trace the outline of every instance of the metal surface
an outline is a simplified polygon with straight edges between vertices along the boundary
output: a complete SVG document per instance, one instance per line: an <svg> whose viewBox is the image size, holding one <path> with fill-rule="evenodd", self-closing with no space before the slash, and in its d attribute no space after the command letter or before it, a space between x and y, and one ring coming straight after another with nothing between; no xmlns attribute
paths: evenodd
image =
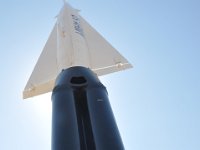
<svg viewBox="0 0 200 150"><path fill-rule="evenodd" d="M71 67L61 72L56 81L52 96L53 113L52 120L52 150L124 150L123 144L116 124L108 98L107 90L94 73L90 69L83 67Z"/></svg>
<svg viewBox="0 0 200 150"><path fill-rule="evenodd" d="M57 17L57 21L49 37L33 71L27 83L23 92L23 98L27 98L49 92L53 90L55 80L58 75L62 69L66 69L70 67L77 66L83 66L89 68L99 76L131 68L133 66L114 48L85 20L80 16L78 11L70 6L69 4L65 3L63 7Z"/></svg>

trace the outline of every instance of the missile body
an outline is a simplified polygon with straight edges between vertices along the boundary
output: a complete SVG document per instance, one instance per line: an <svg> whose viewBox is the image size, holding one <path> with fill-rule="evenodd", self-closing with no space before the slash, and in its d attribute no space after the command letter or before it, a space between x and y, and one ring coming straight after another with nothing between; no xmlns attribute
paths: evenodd
<svg viewBox="0 0 200 150"><path fill-rule="evenodd" d="M131 68L133 66L108 42L80 15L78 10L73 8L67 3L65 2L57 17L57 20L49 37L39 58L27 83L22 94L24 99L28 98L49 92L53 90L52 95L52 150L124 150L123 144L118 130L110 104L108 98L108 94L106 88L99 80L97 76L105 75L111 73Z"/></svg>
<svg viewBox="0 0 200 150"><path fill-rule="evenodd" d="M52 150L124 150L123 144L117 127L111 107L109 102L108 95L107 91L104 85L100 82L98 78L90 69L83 67L76 66L63 70L59 75L56 80L52 95L52 103L53 107L52 114Z"/></svg>

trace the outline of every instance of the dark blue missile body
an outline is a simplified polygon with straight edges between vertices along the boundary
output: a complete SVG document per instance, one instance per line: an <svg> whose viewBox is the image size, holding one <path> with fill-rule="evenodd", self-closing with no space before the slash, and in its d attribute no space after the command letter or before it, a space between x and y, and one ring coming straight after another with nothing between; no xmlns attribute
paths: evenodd
<svg viewBox="0 0 200 150"><path fill-rule="evenodd" d="M57 78L54 89L52 95L52 101L53 107L52 114L52 150L125 150L117 127L111 107L108 98L108 94L106 89L104 85L100 82L98 78L90 69L83 67L72 67L65 70L63 70Z"/></svg>

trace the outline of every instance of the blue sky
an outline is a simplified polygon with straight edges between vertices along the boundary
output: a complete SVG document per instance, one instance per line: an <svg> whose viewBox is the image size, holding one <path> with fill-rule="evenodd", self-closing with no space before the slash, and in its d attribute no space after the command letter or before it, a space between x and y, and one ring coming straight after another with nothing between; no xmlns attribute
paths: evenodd
<svg viewBox="0 0 200 150"><path fill-rule="evenodd" d="M82 1L74 0L68 0L73 7L81 10L80 14L100 33L134 65L133 69L104 76L100 78L104 85L106 86L109 93L109 97L115 116L126 150L200 150L200 145L200 54L200 1L196 0L168 0L164 1L154 0L143 0L139 1L131 0L112 0L106 1L86 0ZM22 100L22 92L25 85L49 35L53 26L56 21L55 17L62 6L62 0L41 1L37 0L32 1L18 0L11 1L0 1L0 60L1 68L0 89L1 93L0 108L0 116L1 120L0 127L0 150L50 150L51 144L51 94L36 97L26 100Z"/></svg>

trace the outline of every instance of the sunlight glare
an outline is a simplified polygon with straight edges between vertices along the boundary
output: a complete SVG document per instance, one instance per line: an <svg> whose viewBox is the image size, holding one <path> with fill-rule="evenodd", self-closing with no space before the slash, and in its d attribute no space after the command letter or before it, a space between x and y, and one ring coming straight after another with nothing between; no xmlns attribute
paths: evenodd
<svg viewBox="0 0 200 150"><path fill-rule="evenodd" d="M49 117L47 118L51 117L52 111L52 107L51 96L51 92L49 93L44 94L34 97L34 106L36 114L37 114L42 117Z"/></svg>

